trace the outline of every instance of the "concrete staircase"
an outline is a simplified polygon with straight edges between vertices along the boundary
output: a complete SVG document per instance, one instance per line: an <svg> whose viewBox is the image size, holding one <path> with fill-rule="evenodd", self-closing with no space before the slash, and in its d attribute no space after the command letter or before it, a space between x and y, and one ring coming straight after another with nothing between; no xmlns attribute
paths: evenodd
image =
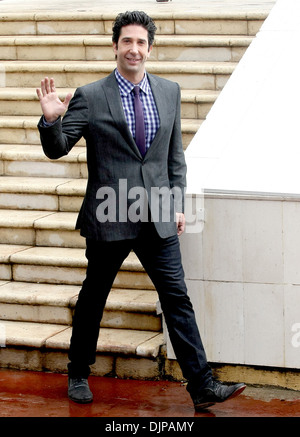
<svg viewBox="0 0 300 437"><path fill-rule="evenodd" d="M0 345L0 366L35 370L66 371L68 345L71 331L72 313L85 271L84 241L74 227L86 186L86 156L84 142L79 142L67 157L51 162L43 155L36 126L41 113L35 90L45 75L54 77L61 96L81 85L105 76L116 66L111 46L111 24L114 17L64 13L16 14L5 14L1 23L0 50L2 61L0 67L0 293ZM156 43L147 67L148 71L179 82L182 89L182 129L184 148L188 145L265 18L264 13L185 17L161 13L155 18L158 29ZM131 254L122 266L108 300L98 344L97 362L93 367L93 374L137 378L159 378L178 375L165 359L161 317L157 310L157 293L135 256Z"/></svg>

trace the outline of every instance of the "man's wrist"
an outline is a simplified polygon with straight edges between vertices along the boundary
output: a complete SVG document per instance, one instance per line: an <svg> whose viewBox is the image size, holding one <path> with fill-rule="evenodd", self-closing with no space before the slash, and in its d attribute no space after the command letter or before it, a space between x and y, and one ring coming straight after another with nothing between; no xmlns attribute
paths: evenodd
<svg viewBox="0 0 300 437"><path fill-rule="evenodd" d="M55 121L50 121L46 120L45 116L43 116L42 121L42 122L45 127L49 127L53 125L58 121L59 117L54 120Z"/></svg>

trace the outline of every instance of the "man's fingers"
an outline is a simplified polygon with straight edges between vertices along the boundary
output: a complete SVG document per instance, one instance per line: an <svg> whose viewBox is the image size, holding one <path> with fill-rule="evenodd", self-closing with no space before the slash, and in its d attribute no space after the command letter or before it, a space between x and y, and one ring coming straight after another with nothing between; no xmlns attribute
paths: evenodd
<svg viewBox="0 0 300 437"><path fill-rule="evenodd" d="M43 97L46 93L45 87L45 83L44 80L41 80L41 94Z"/></svg>
<svg viewBox="0 0 300 437"><path fill-rule="evenodd" d="M50 93L53 92L55 92L55 84L53 79L48 80L50 79L47 77L46 77L42 80L41 81L41 92L43 96L45 96Z"/></svg>
<svg viewBox="0 0 300 437"><path fill-rule="evenodd" d="M39 88L37 88L36 91L37 97L38 95L39 100L41 100L42 96L42 94Z"/></svg>
<svg viewBox="0 0 300 437"><path fill-rule="evenodd" d="M50 82L48 77L47 76L44 80L45 86L45 90L48 95L51 91L50 86Z"/></svg>
<svg viewBox="0 0 300 437"><path fill-rule="evenodd" d="M57 93L56 92L55 82L53 78L49 79L50 78L46 77L45 78L41 80L41 87L40 89L36 89L36 92L39 99L40 100L44 97L45 97L49 94L53 93Z"/></svg>
<svg viewBox="0 0 300 437"><path fill-rule="evenodd" d="M58 96L56 91L54 79L46 77L41 80L41 88L36 90L37 95L39 99L43 113L48 122L54 121L67 110L70 101L73 95L70 93L67 94L65 100L62 102Z"/></svg>
<svg viewBox="0 0 300 437"><path fill-rule="evenodd" d="M54 79L52 77L50 80L50 91L52 92L56 92L55 83Z"/></svg>
<svg viewBox="0 0 300 437"><path fill-rule="evenodd" d="M185 228L185 217L183 213L176 213L177 231L177 235L179 236L184 232Z"/></svg>

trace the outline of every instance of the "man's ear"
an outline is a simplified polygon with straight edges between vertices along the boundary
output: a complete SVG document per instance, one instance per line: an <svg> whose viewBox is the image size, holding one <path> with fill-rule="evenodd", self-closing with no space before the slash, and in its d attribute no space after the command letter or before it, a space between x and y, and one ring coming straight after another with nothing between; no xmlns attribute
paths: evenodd
<svg viewBox="0 0 300 437"><path fill-rule="evenodd" d="M118 47L117 43L113 42L113 49L115 56L117 53Z"/></svg>

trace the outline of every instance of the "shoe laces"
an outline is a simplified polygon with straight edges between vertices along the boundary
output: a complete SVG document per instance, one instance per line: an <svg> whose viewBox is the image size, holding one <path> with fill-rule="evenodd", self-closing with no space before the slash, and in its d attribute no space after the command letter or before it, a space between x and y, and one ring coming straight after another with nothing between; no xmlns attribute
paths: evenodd
<svg viewBox="0 0 300 437"><path fill-rule="evenodd" d="M87 386L87 384L88 384L86 379L82 378L73 378L72 381L72 386L74 386L76 388L83 386Z"/></svg>
<svg viewBox="0 0 300 437"><path fill-rule="evenodd" d="M214 391L217 396L223 396L227 390L229 388L220 381L214 378L212 378L212 379L206 388L206 389Z"/></svg>

